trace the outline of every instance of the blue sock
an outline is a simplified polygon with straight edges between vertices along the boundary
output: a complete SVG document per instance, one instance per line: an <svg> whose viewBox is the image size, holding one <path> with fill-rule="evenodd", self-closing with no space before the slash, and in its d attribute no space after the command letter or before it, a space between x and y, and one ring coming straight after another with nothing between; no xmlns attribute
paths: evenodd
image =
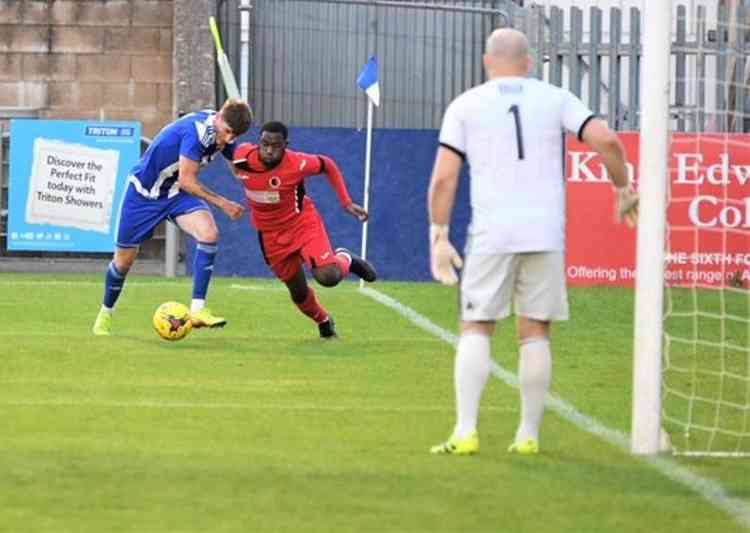
<svg viewBox="0 0 750 533"><path fill-rule="evenodd" d="M191 298L205 300L209 284L213 270L215 257L218 249L217 243L210 243L198 242L196 248L193 266L194 274L193 294Z"/></svg>
<svg viewBox="0 0 750 533"><path fill-rule="evenodd" d="M116 267L113 260L108 267L105 279L105 290L103 302L103 305L108 308L113 308L116 302L119 297L124 285L126 274L121 273Z"/></svg>

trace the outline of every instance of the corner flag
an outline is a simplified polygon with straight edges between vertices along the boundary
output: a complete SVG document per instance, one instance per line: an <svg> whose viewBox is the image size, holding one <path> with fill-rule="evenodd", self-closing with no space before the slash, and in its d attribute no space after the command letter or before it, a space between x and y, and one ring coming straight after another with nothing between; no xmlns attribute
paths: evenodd
<svg viewBox="0 0 750 533"><path fill-rule="evenodd" d="M377 56L373 55L364 66L357 79L358 86L364 90L368 96L367 115L367 127L364 181L364 209L369 210L369 195L371 167L372 147L373 113L373 106L379 106L380 94L378 76L378 63ZM366 259L367 253L368 220L362 224L362 231L361 254L362 258ZM363 288L363 280L360 280L360 288Z"/></svg>
<svg viewBox="0 0 750 533"><path fill-rule="evenodd" d="M371 101L375 106L379 106L380 95L378 75L378 63L377 56L372 55L357 78L357 83L367 94Z"/></svg>

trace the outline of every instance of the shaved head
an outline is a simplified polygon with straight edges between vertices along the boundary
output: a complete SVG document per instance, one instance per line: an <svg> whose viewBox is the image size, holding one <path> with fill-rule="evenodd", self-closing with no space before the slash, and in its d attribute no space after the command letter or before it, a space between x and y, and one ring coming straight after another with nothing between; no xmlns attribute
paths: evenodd
<svg viewBox="0 0 750 533"><path fill-rule="evenodd" d="M528 39L522 32L509 28L496 29L487 39L484 62L490 78L496 75L511 75L526 76L530 67L530 48Z"/></svg>
<svg viewBox="0 0 750 533"><path fill-rule="evenodd" d="M529 54L529 43L527 37L521 32L517 30L509 28L502 28L494 31L488 38L486 42L486 54L513 61L524 61Z"/></svg>

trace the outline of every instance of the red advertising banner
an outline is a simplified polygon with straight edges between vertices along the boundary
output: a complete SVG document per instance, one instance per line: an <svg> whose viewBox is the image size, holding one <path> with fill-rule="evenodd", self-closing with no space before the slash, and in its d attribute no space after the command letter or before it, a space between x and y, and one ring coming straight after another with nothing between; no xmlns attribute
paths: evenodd
<svg viewBox="0 0 750 533"><path fill-rule="evenodd" d="M720 287L729 286L750 288L750 134L696 134L674 134L671 145L669 201L667 215L667 282L672 285ZM634 287L636 238L637 231L615 221L614 191L599 157L589 147L570 136L567 142L566 164L568 225L567 230L567 277L570 286L610 285ZM639 133L621 133L628 155L629 171L636 184L643 179L657 179L649 176L638 176Z"/></svg>

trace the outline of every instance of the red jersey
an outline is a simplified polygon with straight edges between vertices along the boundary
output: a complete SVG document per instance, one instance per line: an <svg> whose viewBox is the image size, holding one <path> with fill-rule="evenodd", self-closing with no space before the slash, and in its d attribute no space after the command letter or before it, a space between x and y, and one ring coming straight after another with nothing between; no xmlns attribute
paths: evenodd
<svg viewBox="0 0 750 533"><path fill-rule="evenodd" d="M352 203L342 175L336 163L329 157L322 155L313 155L286 149L281 162L273 168L267 169L260 160L258 146L250 143L243 143L235 150L234 163L245 189L246 200L252 214L253 225L260 231L270 231L286 227L297 218L307 204L313 205L312 200L305 194L304 177L325 173L335 191L342 206L346 208Z"/></svg>

